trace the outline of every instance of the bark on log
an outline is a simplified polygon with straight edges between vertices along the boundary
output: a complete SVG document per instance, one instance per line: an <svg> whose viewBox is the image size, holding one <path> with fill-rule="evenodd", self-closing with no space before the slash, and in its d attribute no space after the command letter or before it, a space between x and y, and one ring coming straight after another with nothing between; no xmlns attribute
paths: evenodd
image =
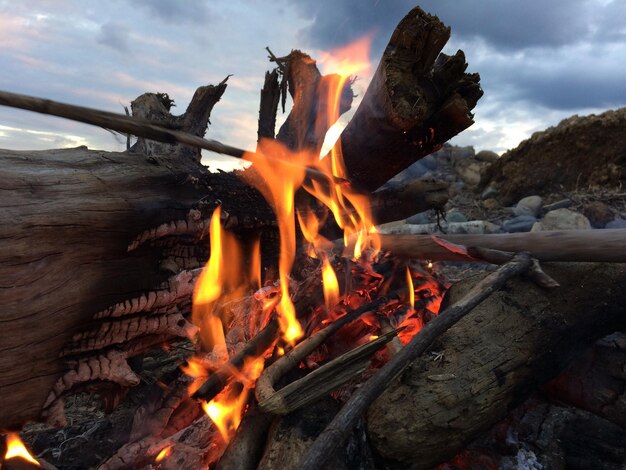
<svg viewBox="0 0 626 470"><path fill-rule="evenodd" d="M526 281L512 280L508 288L495 294L443 336L433 349L444 353L444 360L435 362L425 357L415 360L408 371L374 403L368 412L368 433L377 451L385 458L399 465L417 469L429 468L452 457L480 434L504 417L508 410L518 405L543 383L556 375L584 346L625 325L624 306L626 302L626 264L562 264L545 266L547 273L559 281L561 288L547 292ZM452 287L451 300L463 293L472 283L468 282Z"/></svg>
<svg viewBox="0 0 626 470"><path fill-rule="evenodd" d="M345 164L351 180L356 186L368 191L374 191L395 175L419 159L431 153L448 140L473 124L471 111L483 93L479 85L480 75L464 73L467 66L463 52L459 50L453 57L440 53L449 38L450 30L437 18L416 7L404 17L393 33L377 69L358 109L341 136L341 142Z"/></svg>

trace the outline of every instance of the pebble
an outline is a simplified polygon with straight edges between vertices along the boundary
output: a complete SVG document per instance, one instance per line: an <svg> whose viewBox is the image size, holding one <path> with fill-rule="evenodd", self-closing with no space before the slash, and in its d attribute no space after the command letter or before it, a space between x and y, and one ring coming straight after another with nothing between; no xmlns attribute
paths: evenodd
<svg viewBox="0 0 626 470"><path fill-rule="evenodd" d="M493 186L487 186L481 195L481 199L484 200L495 198L498 195L498 191L499 192L497 188Z"/></svg>
<svg viewBox="0 0 626 470"><path fill-rule="evenodd" d="M541 211L544 214L553 210L559 209L562 208L566 208L572 206L575 202L570 199L563 199L550 204L544 206Z"/></svg>
<svg viewBox="0 0 626 470"><path fill-rule="evenodd" d="M432 222L432 215L434 211L428 210L429 211L424 211L413 215L407 218L406 221L407 224L428 224Z"/></svg>
<svg viewBox="0 0 626 470"><path fill-rule="evenodd" d="M562 208L551 211L545 215L541 221L534 224L531 231L564 230L569 230L592 229L591 225L588 219L583 215L565 208Z"/></svg>
<svg viewBox="0 0 626 470"><path fill-rule="evenodd" d="M502 228L505 232L512 233L525 232L529 232L537 221L536 217L529 215L521 215L511 219L507 220L502 224Z"/></svg>
<svg viewBox="0 0 626 470"><path fill-rule="evenodd" d="M610 229L626 229L626 220L621 218L616 218L616 219L606 224L605 228Z"/></svg>
<svg viewBox="0 0 626 470"><path fill-rule="evenodd" d="M607 205L599 201L594 201L584 205L582 212L589 220L592 226L596 228L603 228L610 222L615 218L613 214Z"/></svg>
<svg viewBox="0 0 626 470"><path fill-rule="evenodd" d="M499 208L500 206L499 202L495 199L494 198L490 198L482 201L482 207L487 210L491 211Z"/></svg>
<svg viewBox="0 0 626 470"><path fill-rule="evenodd" d="M528 215L535 217L539 214L543 201L541 197L535 195L533 196L529 196L521 199L513 209L513 213L517 216Z"/></svg>
<svg viewBox="0 0 626 470"><path fill-rule="evenodd" d="M474 155L477 160L489 163L493 163L499 159L499 155L495 152L488 150L483 150Z"/></svg>
<svg viewBox="0 0 626 470"><path fill-rule="evenodd" d="M455 209L452 209L446 213L446 221L449 223L458 223L467 222L467 219L465 215L459 211Z"/></svg>

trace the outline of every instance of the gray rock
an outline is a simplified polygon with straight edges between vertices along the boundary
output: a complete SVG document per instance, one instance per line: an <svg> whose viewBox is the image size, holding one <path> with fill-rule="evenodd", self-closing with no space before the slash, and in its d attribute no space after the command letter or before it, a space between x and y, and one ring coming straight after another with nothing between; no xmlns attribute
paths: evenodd
<svg viewBox="0 0 626 470"><path fill-rule="evenodd" d="M454 169L461 179L469 186L477 186L481 183L483 169L486 164L483 162L479 162L470 157L466 159L460 160L455 164Z"/></svg>
<svg viewBox="0 0 626 470"><path fill-rule="evenodd" d="M449 223L458 223L467 222L467 219L465 215L459 211L455 209L451 209L453 210L448 211L446 215L446 221Z"/></svg>
<svg viewBox="0 0 626 470"><path fill-rule="evenodd" d="M517 216L528 215L535 217L538 215L541 208L543 202L541 197L534 195L536 196L529 196L521 199L513 209L513 213Z"/></svg>
<svg viewBox="0 0 626 470"><path fill-rule="evenodd" d="M438 168L439 164L439 162L435 156L436 155L430 154L420 160L421 164L427 168L432 171Z"/></svg>
<svg viewBox="0 0 626 470"><path fill-rule="evenodd" d="M499 192L497 188L493 186L487 186L481 195L481 199L484 200L494 198L498 195L498 191Z"/></svg>
<svg viewBox="0 0 626 470"><path fill-rule="evenodd" d="M606 224L605 228L610 229L626 229L626 220L621 218L616 218L616 219Z"/></svg>
<svg viewBox="0 0 626 470"><path fill-rule="evenodd" d="M565 208L549 211L541 221L534 224L531 231L564 230L570 230L591 229L591 225L588 219L583 215Z"/></svg>
<svg viewBox="0 0 626 470"><path fill-rule="evenodd" d="M534 216L528 215L522 215L506 221L502 224L502 229L506 232L511 233L526 232L530 231L537 220Z"/></svg>
<svg viewBox="0 0 626 470"><path fill-rule="evenodd" d="M497 153L489 150L483 150L474 155L477 160L489 163L492 163L498 160L499 156Z"/></svg>
<svg viewBox="0 0 626 470"><path fill-rule="evenodd" d="M411 224L418 224L416 225L424 224L428 224L432 222L432 216L433 210L427 210L429 211L424 211L411 216L406 219L406 223Z"/></svg>

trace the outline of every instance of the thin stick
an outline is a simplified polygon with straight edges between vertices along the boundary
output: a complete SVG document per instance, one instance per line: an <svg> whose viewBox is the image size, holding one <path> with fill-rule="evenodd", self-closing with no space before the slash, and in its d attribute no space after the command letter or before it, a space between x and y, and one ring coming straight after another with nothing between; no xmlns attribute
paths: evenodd
<svg viewBox="0 0 626 470"><path fill-rule="evenodd" d="M256 398L259 403L264 402L277 392L273 387L279 379L286 373L297 366L301 361L323 343L332 335L344 326L369 312L375 311L381 307L394 300L400 299L406 290L401 289L388 295L381 297L370 303L351 311L345 315L300 343L296 347L265 369L257 381L255 390Z"/></svg>
<svg viewBox="0 0 626 470"><path fill-rule="evenodd" d="M207 139L185 132L167 128L150 121L85 107L14 93L0 91L0 105L23 109L43 114L56 116L96 126L161 142L172 144L179 143L242 159L246 151L211 139ZM329 177L323 173L313 168L306 167L307 178L327 183ZM345 184L346 180L342 178L334 178L333 181L338 184ZM287 165L300 166L285 160L281 160Z"/></svg>
<svg viewBox="0 0 626 470"><path fill-rule="evenodd" d="M510 262L504 265L477 284L466 296L425 325L423 329L396 355L386 364L368 381L356 391L327 427L318 437L303 459L298 468L302 470L314 470L325 467L324 465L342 443L371 403L382 394L391 383L419 356L430 347L437 338L461 319L488 296L503 286L507 280L529 269L532 261L527 253L520 253Z"/></svg>
<svg viewBox="0 0 626 470"><path fill-rule="evenodd" d="M232 376L234 370L241 370L246 359L250 357L257 357L270 347L277 337L278 331L278 324L276 319L272 318L264 328L253 338L235 355L225 364L212 374L191 397L208 401L215 397L225 387Z"/></svg>

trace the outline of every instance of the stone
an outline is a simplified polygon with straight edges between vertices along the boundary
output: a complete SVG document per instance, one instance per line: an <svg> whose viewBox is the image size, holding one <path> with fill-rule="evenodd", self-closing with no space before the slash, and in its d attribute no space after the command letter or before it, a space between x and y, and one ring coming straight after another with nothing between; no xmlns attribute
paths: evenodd
<svg viewBox="0 0 626 470"><path fill-rule="evenodd" d="M446 213L446 221L449 223L458 223L467 222L467 219L465 215L459 211L455 209L452 209Z"/></svg>
<svg viewBox="0 0 626 470"><path fill-rule="evenodd" d="M517 216L528 215L535 217L539 214L543 201L541 197L534 195L536 196L529 196L521 199L513 209L513 213Z"/></svg>
<svg viewBox="0 0 626 470"><path fill-rule="evenodd" d="M477 187L481 183L482 177L483 169L486 164L477 161L472 158L465 158L467 159L460 160L455 164L454 169L461 179L469 186Z"/></svg>
<svg viewBox="0 0 626 470"><path fill-rule="evenodd" d="M484 200L497 197L498 193L498 189L495 187L490 185L485 188L485 189L481 194L481 199Z"/></svg>
<svg viewBox="0 0 626 470"><path fill-rule="evenodd" d="M502 225L502 229L506 232L511 233L526 232L530 231L537 220L534 216L528 215L521 215L512 219L506 220Z"/></svg>
<svg viewBox="0 0 626 470"><path fill-rule="evenodd" d="M545 215L541 221L534 224L531 231L566 230L571 230L592 229L591 225L588 219L583 215L565 208L562 208L551 211Z"/></svg>
<svg viewBox="0 0 626 470"><path fill-rule="evenodd" d="M614 220L606 224L605 228L608 229L626 229L626 220L618 217Z"/></svg>
<svg viewBox="0 0 626 470"><path fill-rule="evenodd" d="M497 153L489 150L482 150L475 155L476 160L485 162L490 163L492 163L498 160L499 156Z"/></svg>
<svg viewBox="0 0 626 470"><path fill-rule="evenodd" d="M582 212L589 220L592 226L596 228L603 228L610 222L615 218L609 207L605 204L599 201L594 201L584 205Z"/></svg>
<svg viewBox="0 0 626 470"><path fill-rule="evenodd" d="M424 224L428 224L432 222L432 215L434 211L428 210L429 211L424 211L413 215L407 218L406 221L407 224L417 224L415 225Z"/></svg>
<svg viewBox="0 0 626 470"><path fill-rule="evenodd" d="M497 209L500 207L500 203L495 199L494 198L490 198L482 201L481 203L484 209L489 210L489 211Z"/></svg>

